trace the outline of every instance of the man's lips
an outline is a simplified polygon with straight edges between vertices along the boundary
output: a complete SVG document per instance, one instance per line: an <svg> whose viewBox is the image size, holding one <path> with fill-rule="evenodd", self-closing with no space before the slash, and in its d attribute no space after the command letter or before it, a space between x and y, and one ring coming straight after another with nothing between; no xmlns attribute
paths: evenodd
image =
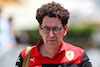
<svg viewBox="0 0 100 67"><path fill-rule="evenodd" d="M48 40L49 42L53 42L57 40Z"/></svg>

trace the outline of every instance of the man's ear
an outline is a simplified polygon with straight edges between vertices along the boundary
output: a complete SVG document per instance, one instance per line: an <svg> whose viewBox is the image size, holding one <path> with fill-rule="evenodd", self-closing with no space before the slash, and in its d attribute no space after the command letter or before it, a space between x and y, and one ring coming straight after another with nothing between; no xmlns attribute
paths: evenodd
<svg viewBox="0 0 100 67"><path fill-rule="evenodd" d="M39 24L38 29L39 29L39 33L41 36L41 29Z"/></svg>
<svg viewBox="0 0 100 67"><path fill-rule="evenodd" d="M64 36L66 36L68 28L67 24L66 26L65 24L64 29L65 29Z"/></svg>

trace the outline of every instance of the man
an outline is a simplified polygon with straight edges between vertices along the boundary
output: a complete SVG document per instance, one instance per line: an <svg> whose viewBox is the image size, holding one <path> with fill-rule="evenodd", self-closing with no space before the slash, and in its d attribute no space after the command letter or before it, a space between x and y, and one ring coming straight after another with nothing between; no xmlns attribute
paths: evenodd
<svg viewBox="0 0 100 67"><path fill-rule="evenodd" d="M69 18L69 14L68 10L64 9L60 4L53 2L51 3L49 3L44 5L40 8L37 11L36 19L38 20L39 24L39 32L42 37L42 39L36 44L38 45L33 46L31 50L31 52L29 64L28 66L31 67L92 67L88 57L84 51L84 50L78 47L76 47L70 44L64 42L63 40L63 36L66 36L67 30L68 28L67 23ZM23 60L25 56L26 49L22 51L16 64L18 67L22 67Z"/></svg>

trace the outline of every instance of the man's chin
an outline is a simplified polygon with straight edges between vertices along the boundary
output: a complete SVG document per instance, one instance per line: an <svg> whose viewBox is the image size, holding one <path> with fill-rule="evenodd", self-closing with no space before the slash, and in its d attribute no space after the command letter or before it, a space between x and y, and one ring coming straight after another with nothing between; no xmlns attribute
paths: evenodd
<svg viewBox="0 0 100 67"><path fill-rule="evenodd" d="M53 48L57 46L57 43L49 43L48 46Z"/></svg>

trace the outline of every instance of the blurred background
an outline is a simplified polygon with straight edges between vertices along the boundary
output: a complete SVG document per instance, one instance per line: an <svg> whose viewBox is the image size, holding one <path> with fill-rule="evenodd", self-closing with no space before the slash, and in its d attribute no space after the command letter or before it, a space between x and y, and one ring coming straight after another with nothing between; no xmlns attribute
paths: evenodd
<svg viewBox="0 0 100 67"><path fill-rule="evenodd" d="M92 63L93 67L100 67L100 59L99 61L100 53L100 0L0 0L0 67L15 67L15 64L20 52L28 46L32 46L36 44L41 38L38 31L38 23L36 19L35 18L36 14L36 10L43 4L54 1L58 3L61 3L64 8L68 9L71 15L68 23L68 27L69 27L67 35L64 37L64 41L65 41L76 46L78 46L82 48L86 51L88 56L89 56L90 60Z"/></svg>

